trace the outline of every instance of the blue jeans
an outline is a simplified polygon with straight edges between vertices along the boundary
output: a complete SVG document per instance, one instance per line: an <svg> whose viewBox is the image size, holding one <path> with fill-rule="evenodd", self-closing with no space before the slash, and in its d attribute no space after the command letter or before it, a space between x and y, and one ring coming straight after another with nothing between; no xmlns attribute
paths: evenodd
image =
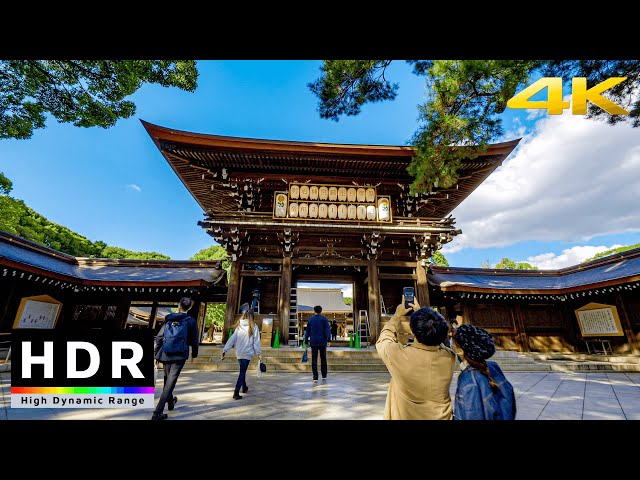
<svg viewBox="0 0 640 480"><path fill-rule="evenodd" d="M173 392L178 378L186 360L178 362L172 362L164 363L164 387L154 412L156 414L162 414L166 403L173 404Z"/></svg>
<svg viewBox="0 0 640 480"><path fill-rule="evenodd" d="M242 359L238 359L240 366L240 371L237 382L236 381L235 393L238 394L241 387L246 387L246 372L249 366L250 360Z"/></svg>

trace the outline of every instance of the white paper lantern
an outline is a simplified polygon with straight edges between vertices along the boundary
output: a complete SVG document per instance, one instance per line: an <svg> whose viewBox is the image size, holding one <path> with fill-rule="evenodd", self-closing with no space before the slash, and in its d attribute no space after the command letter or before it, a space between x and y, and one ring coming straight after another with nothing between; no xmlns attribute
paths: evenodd
<svg viewBox="0 0 640 480"><path fill-rule="evenodd" d="M366 207L366 212L367 220L375 221L376 219L376 207L372 205L370 205Z"/></svg>
<svg viewBox="0 0 640 480"><path fill-rule="evenodd" d="M312 218L317 218L318 216L318 205L314 203L313 203L309 205L309 217Z"/></svg>
<svg viewBox="0 0 640 480"><path fill-rule="evenodd" d="M312 200L316 200L318 199L319 191L318 187L316 186L311 186L309 190L309 198Z"/></svg>
<svg viewBox="0 0 640 480"><path fill-rule="evenodd" d="M303 218L306 218L308 215L309 208L307 203L301 203L299 207L299 216Z"/></svg>
<svg viewBox="0 0 640 480"><path fill-rule="evenodd" d="M339 187L337 193L338 201L342 202L346 201L347 197L347 189L344 187Z"/></svg>
<svg viewBox="0 0 640 480"><path fill-rule="evenodd" d="M383 197L378 199L378 220L383 221L389 221L390 217L390 207L388 198Z"/></svg>
<svg viewBox="0 0 640 480"><path fill-rule="evenodd" d="M328 188L324 186L323 186L319 188L319 192L318 197L320 200L327 200L328 198Z"/></svg>
<svg viewBox="0 0 640 480"><path fill-rule="evenodd" d="M367 211L366 206L362 205L358 205L357 208L357 217L359 220L363 220L366 219L367 213Z"/></svg>
<svg viewBox="0 0 640 480"><path fill-rule="evenodd" d="M338 208L338 218L341 219L346 219L347 217L347 206L343 204L340 204Z"/></svg>
<svg viewBox="0 0 640 480"><path fill-rule="evenodd" d="M292 218L298 217L299 210L298 205L297 203L291 203L289 206L289 217L293 217Z"/></svg>
<svg viewBox="0 0 640 480"><path fill-rule="evenodd" d="M357 209L355 205L349 205L348 208L348 218L351 219L356 219L357 215Z"/></svg>
<svg viewBox="0 0 640 480"><path fill-rule="evenodd" d="M336 204L330 204L328 207L328 217L331 219L336 219L337 217L338 212L338 208ZM345 212L345 217L346 215L346 210Z"/></svg>
<svg viewBox="0 0 640 480"><path fill-rule="evenodd" d="M354 188L349 188L347 192L347 201L351 202L355 202L357 197L356 189Z"/></svg>
<svg viewBox="0 0 640 480"><path fill-rule="evenodd" d="M371 188L368 188L366 191L366 201L369 202L374 202L375 200L375 189Z"/></svg>
<svg viewBox="0 0 640 480"><path fill-rule="evenodd" d="M318 210L318 217L321 218L327 218L328 212L328 208L326 204L320 204Z"/></svg>
<svg viewBox="0 0 640 480"><path fill-rule="evenodd" d="M290 195L291 199L298 199L299 197L299 186L297 185L292 185L290 189Z"/></svg>
<svg viewBox="0 0 640 480"><path fill-rule="evenodd" d="M300 188L300 198L304 200L309 198L309 187L306 185L302 185Z"/></svg>
<svg viewBox="0 0 640 480"><path fill-rule="evenodd" d="M276 217L286 217L287 213L287 196L283 193L278 193L276 196L276 202L275 213Z"/></svg>
<svg viewBox="0 0 640 480"><path fill-rule="evenodd" d="M363 188L358 188L357 191L357 201L360 202L365 202L366 196L366 190Z"/></svg>
<svg viewBox="0 0 640 480"><path fill-rule="evenodd" d="M337 199L338 193L338 189L335 187L329 187L329 191L328 193L329 197L328 197L330 201L336 201Z"/></svg>

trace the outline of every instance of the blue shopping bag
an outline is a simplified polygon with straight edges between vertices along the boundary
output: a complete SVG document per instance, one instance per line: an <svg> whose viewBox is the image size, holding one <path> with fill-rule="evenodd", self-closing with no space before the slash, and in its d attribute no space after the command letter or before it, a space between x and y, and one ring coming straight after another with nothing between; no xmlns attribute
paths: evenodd
<svg viewBox="0 0 640 480"><path fill-rule="evenodd" d="M304 353L303 351L302 359L302 363L307 363L308 361L308 352L306 348L305 349Z"/></svg>

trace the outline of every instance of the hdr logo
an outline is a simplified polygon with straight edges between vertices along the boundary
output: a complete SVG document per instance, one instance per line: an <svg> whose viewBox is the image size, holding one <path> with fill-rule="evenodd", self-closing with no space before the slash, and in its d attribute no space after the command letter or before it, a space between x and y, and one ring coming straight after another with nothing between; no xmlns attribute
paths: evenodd
<svg viewBox="0 0 640 480"><path fill-rule="evenodd" d="M514 109L547 109L548 115L561 115L565 109L570 107L569 102L563 100L563 81L561 77L543 77L512 97L507 103L508 107ZM626 80L628 77L611 77L587 90L587 79L583 77L573 77L572 82L572 115L585 115L587 111L587 100L597 105L608 113L614 115L628 115L629 112L601 95L605 91ZM548 89L547 100L537 101L532 101L528 99L545 88Z"/></svg>
<svg viewBox="0 0 640 480"><path fill-rule="evenodd" d="M152 408L154 403L153 335L150 330L138 331L125 330L113 331L67 332L63 330L29 331L17 329L12 332L12 347L11 408Z"/></svg>

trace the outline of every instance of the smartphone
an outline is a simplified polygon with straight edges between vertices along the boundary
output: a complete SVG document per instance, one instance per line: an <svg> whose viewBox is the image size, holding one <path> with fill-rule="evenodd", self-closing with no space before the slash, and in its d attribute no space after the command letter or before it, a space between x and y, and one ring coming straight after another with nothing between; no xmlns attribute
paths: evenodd
<svg viewBox="0 0 640 480"><path fill-rule="evenodd" d="M415 300L415 289L412 287L404 287L403 290L403 294L405 301L405 308L411 308L410 304L408 303L413 303Z"/></svg>

